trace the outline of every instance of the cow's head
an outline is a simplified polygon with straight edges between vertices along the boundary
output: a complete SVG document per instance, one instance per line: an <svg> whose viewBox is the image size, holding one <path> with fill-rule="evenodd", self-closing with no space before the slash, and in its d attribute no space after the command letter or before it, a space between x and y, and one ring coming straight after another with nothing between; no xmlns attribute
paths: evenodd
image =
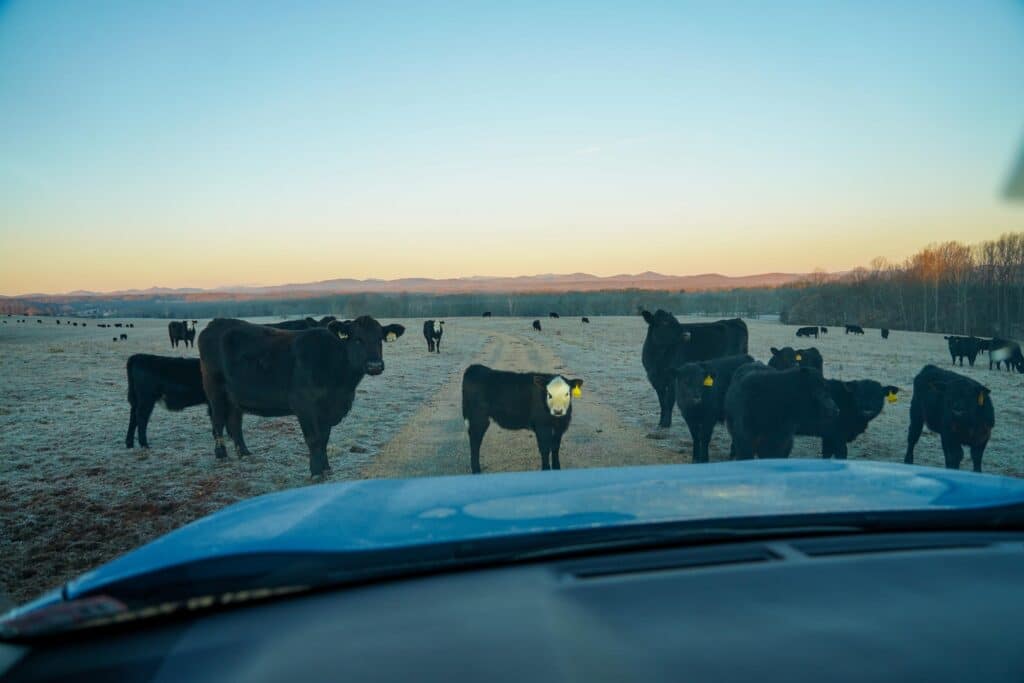
<svg viewBox="0 0 1024 683"><path fill-rule="evenodd" d="M335 316L331 315L328 315L321 318L317 324L318 326L322 327L326 327L333 321L337 320Z"/></svg>
<svg viewBox="0 0 1024 683"><path fill-rule="evenodd" d="M832 396L821 373L815 368L799 367L798 374L802 392L810 401L821 418L831 419L838 415L839 409Z"/></svg>
<svg viewBox="0 0 1024 683"><path fill-rule="evenodd" d="M859 416L866 421L874 419L882 410L886 402L894 403L897 401L898 387L891 385L884 386L874 380L857 380L843 382L842 387L849 395Z"/></svg>
<svg viewBox="0 0 1024 683"><path fill-rule="evenodd" d="M676 394L678 403L682 406L689 406L694 407L700 405L709 391L713 388L718 374L703 363L692 362L683 364L676 371Z"/></svg>
<svg viewBox="0 0 1024 683"><path fill-rule="evenodd" d="M797 366L802 358L798 359L796 350L788 346L781 349L771 346L770 351L773 357L768 361L768 366L777 370L784 370Z"/></svg>
<svg viewBox="0 0 1024 683"><path fill-rule="evenodd" d="M404 333L405 329L402 325L394 324L383 326L371 316L361 316L354 320L333 321L328 324L328 330L344 341L349 367L354 371L374 375L381 374L384 370L382 351L382 343L394 341Z"/></svg>
<svg viewBox="0 0 1024 683"><path fill-rule="evenodd" d="M549 413L555 417L561 417L567 415L571 408L572 398L579 398L582 394L581 388L583 383L582 379L569 379L557 374L553 378L543 375L534 375L534 383L545 391L545 400Z"/></svg>
<svg viewBox="0 0 1024 683"><path fill-rule="evenodd" d="M649 326L648 331L648 337L655 345L663 346L690 341L690 334L672 314L662 309L659 309L653 314L646 310L641 311L642 316Z"/></svg>
<svg viewBox="0 0 1024 683"><path fill-rule="evenodd" d="M433 323L433 330L435 334L440 334L444 325L444 321L436 321L436 319Z"/></svg>
<svg viewBox="0 0 1024 683"><path fill-rule="evenodd" d="M942 384L946 393L946 401L952 416L957 419L963 419L973 415L990 403L990 392L988 388L974 382L966 381L957 381Z"/></svg>

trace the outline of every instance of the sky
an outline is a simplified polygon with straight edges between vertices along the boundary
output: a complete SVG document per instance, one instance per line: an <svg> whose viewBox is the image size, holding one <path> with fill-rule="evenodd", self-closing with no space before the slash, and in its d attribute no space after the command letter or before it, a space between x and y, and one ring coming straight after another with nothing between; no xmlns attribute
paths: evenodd
<svg viewBox="0 0 1024 683"><path fill-rule="evenodd" d="M951 239L975 242L1024 227L1024 201L1008 202L1002 192L1024 141L1024 2L533 2L100 2L0 1L0 294L303 282L340 277L437 277L583 272L604 275L652 270L670 274L835 271L866 264L874 255L899 260L928 243Z"/></svg>

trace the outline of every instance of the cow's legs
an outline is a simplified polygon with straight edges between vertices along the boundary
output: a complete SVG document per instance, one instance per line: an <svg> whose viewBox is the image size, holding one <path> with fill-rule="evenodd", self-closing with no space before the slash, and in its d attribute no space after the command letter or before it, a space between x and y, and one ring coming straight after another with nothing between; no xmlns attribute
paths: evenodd
<svg viewBox="0 0 1024 683"><path fill-rule="evenodd" d="M907 464L913 464L914 460L914 449L921 435L924 425L923 416L919 415L912 404L910 412L910 424L908 432L908 443L904 462Z"/></svg>
<svg viewBox="0 0 1024 683"><path fill-rule="evenodd" d="M470 444L471 460L471 469L472 473L480 473L480 450L482 441L490 423L490 419L485 419L478 421L469 421L468 428L468 432Z"/></svg>
<svg viewBox="0 0 1024 683"><path fill-rule="evenodd" d="M212 430L215 442L215 456L219 459L223 459L227 457L227 453L223 438L223 434L228 410L227 399L222 390L212 390L204 380L204 385L209 401L210 415Z"/></svg>
<svg viewBox="0 0 1024 683"><path fill-rule="evenodd" d="M441 341L439 338L435 343L435 345L436 353L440 354L440 349Z"/></svg>
<svg viewBox="0 0 1024 683"><path fill-rule="evenodd" d="M985 449L985 445L977 446L971 445L970 451L974 473L983 471L981 467L983 454Z"/></svg>
<svg viewBox="0 0 1024 683"><path fill-rule="evenodd" d="M693 445L692 462L696 463L701 461L701 425L695 422L691 425L689 421L687 421L687 426L691 435Z"/></svg>
<svg viewBox="0 0 1024 683"><path fill-rule="evenodd" d="M134 401L130 404L130 417L129 424L125 440L125 447L130 449L134 447L134 437L137 424L136 415L136 407Z"/></svg>
<svg viewBox="0 0 1024 683"><path fill-rule="evenodd" d="M941 437L942 446L945 458L945 465L947 469L959 469L964 455L962 445L953 437L943 433Z"/></svg>
<svg viewBox="0 0 1024 683"><path fill-rule="evenodd" d="M564 432L554 431L552 435L551 446L551 459L552 469L559 470L561 469L559 455L561 440Z"/></svg>
<svg viewBox="0 0 1024 683"><path fill-rule="evenodd" d="M155 405L152 401L144 401L139 405L133 407L133 419L136 423L139 443L142 448L148 448L148 441L147 430L149 421Z"/></svg>
<svg viewBox="0 0 1024 683"><path fill-rule="evenodd" d="M791 452L793 445L793 439L791 435L774 435L769 438L762 438L758 445L757 451L758 458L788 458Z"/></svg>
<svg viewBox="0 0 1024 683"><path fill-rule="evenodd" d="M541 456L542 470L550 470L550 457L552 436L549 428L539 427L535 427L534 431L537 441L538 448Z"/></svg>
<svg viewBox="0 0 1024 683"><path fill-rule="evenodd" d="M310 471L312 477L322 476L329 468L326 455L326 440L321 434L316 421L312 416L303 415L299 417L300 427L310 454Z"/></svg>
<svg viewBox="0 0 1024 683"><path fill-rule="evenodd" d="M251 451L247 447L244 441L242 429L242 423L243 413L241 409L234 405L230 405L226 421L226 428L229 435L234 442L236 449L237 456L242 457L252 455Z"/></svg>
<svg viewBox="0 0 1024 683"><path fill-rule="evenodd" d="M671 425L673 409L675 405L675 387L673 382L666 383L655 387L658 396L660 407L660 415L659 428L669 428Z"/></svg>

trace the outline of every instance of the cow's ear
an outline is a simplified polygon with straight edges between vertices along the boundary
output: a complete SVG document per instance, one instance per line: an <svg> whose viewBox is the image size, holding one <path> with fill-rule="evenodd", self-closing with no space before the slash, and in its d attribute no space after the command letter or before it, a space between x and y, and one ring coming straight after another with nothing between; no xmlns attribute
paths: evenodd
<svg viewBox="0 0 1024 683"><path fill-rule="evenodd" d="M312 326L316 326L318 324L316 320L310 317L306 317L305 320L306 323Z"/></svg>
<svg viewBox="0 0 1024 683"><path fill-rule="evenodd" d="M648 325L653 324L654 317L650 312L646 310L642 310L641 313L642 316Z"/></svg>
<svg viewBox="0 0 1024 683"><path fill-rule="evenodd" d="M774 356L779 354L779 349L775 347L771 347L770 350L771 354Z"/></svg>
<svg viewBox="0 0 1024 683"><path fill-rule="evenodd" d="M327 328L331 333L336 335L340 340L347 340L352 332L352 325L351 321L347 321L341 322L337 321L333 321L328 324Z"/></svg>
<svg viewBox="0 0 1024 683"><path fill-rule="evenodd" d="M571 394L573 398L579 398L582 396L582 392L581 388L583 384L583 379L567 379L567 381L571 387Z"/></svg>
<svg viewBox="0 0 1024 683"><path fill-rule="evenodd" d="M405 327L399 324L392 324L382 327L382 338L387 342L395 341L399 337L403 335L405 331Z"/></svg>

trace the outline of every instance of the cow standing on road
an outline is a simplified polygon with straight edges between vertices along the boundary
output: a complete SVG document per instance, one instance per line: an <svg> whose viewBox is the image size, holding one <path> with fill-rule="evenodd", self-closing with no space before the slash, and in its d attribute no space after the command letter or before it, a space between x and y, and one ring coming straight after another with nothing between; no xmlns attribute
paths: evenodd
<svg viewBox="0 0 1024 683"><path fill-rule="evenodd" d="M676 399L679 410L689 429L693 443L693 463L707 463L709 458L709 444L716 424L725 420L724 405L725 397L736 369L755 360L749 355L743 354L704 361L685 363L676 370Z"/></svg>
<svg viewBox="0 0 1024 683"><path fill-rule="evenodd" d="M433 352L440 353L440 345L444 329L444 321L426 320L423 325L423 334L427 343L428 352Z"/></svg>
<svg viewBox="0 0 1024 683"><path fill-rule="evenodd" d="M349 413L359 384L366 375L380 375L384 370L381 343L393 341L405 333L404 325L392 324L383 326L369 315L350 321L331 321L327 327L296 331L282 330L232 319L214 319L198 336L204 390L209 400L216 458L225 458L227 454L223 439L225 427L234 441L239 456L250 455L242 434L242 416L246 413L271 417L293 415L297 417L308 448L311 475L317 479L330 469L326 451L331 429Z"/></svg>
<svg viewBox="0 0 1024 683"><path fill-rule="evenodd" d="M580 398L583 381L553 374L506 372L475 364L469 366L463 375L462 392L462 413L466 422L470 443L472 473L480 473L480 447L484 436L492 420L504 429L515 430L529 429L535 433L543 470L560 469L559 451L562 438L571 421L572 411L572 398Z"/></svg>
<svg viewBox="0 0 1024 683"><path fill-rule="evenodd" d="M847 444L853 441L866 430L869 424L882 410L886 402L896 403L899 388L891 385L884 386L873 380L842 381L830 379L825 384L838 409L838 414L830 419L819 417L803 420L798 424L796 434L801 435L822 437L821 454L823 458L846 459L848 451Z"/></svg>

